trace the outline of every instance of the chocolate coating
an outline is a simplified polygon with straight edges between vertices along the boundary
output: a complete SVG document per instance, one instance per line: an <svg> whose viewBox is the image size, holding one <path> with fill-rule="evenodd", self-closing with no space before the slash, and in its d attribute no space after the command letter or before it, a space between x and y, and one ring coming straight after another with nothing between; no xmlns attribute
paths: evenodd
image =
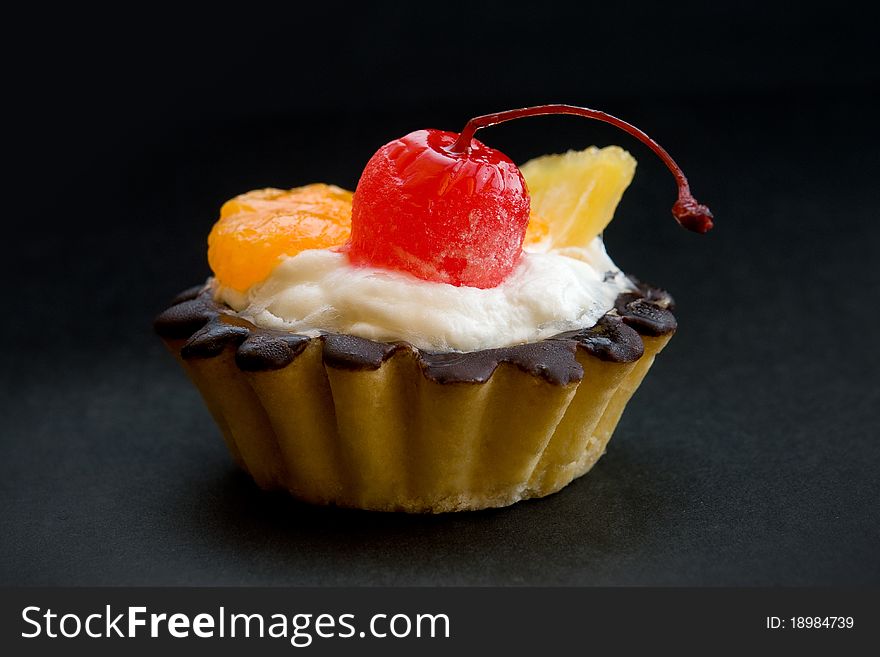
<svg viewBox="0 0 880 657"><path fill-rule="evenodd" d="M238 322L243 320L233 321L237 318L229 316L218 315L190 337L181 349L181 357L185 359L192 358L206 358L215 356L222 352L228 344L240 345L249 337L251 330L247 325Z"/></svg>
<svg viewBox="0 0 880 657"><path fill-rule="evenodd" d="M641 358L644 352L644 345L636 330L625 324L621 318L606 314L592 327L557 335L549 340L556 340L573 341L581 348L599 359L614 362L632 362Z"/></svg>
<svg viewBox="0 0 880 657"><path fill-rule="evenodd" d="M643 297L632 294L621 294L615 302L616 310L623 322L637 330L641 334L653 336L663 335L674 331L677 327L677 321L671 311Z"/></svg>
<svg viewBox="0 0 880 657"><path fill-rule="evenodd" d="M183 359L213 357L232 345L238 367L245 371L280 369L292 362L312 340L322 340L323 363L330 368L350 370L376 369L400 350L415 354L418 365L426 378L437 383L481 383L487 381L501 363L508 363L527 373L556 385L566 385L581 380L584 371L577 359L578 349L604 361L625 363L637 360L645 353L640 334L654 336L670 333L678 327L672 311L674 300L663 290L637 282L638 291L619 295L613 308L592 327L564 333L537 342L471 352L435 352L418 349L406 342L380 342L349 335L326 333L314 338L308 336L261 328L236 316L233 311L214 301L210 285L193 287L178 295L169 307L156 318L154 328L165 339L187 339L180 352Z"/></svg>
<svg viewBox="0 0 880 657"><path fill-rule="evenodd" d="M236 363L242 371L257 371L269 369L278 369L291 363L307 346L310 340L309 336L268 332L252 333L236 350Z"/></svg>
<svg viewBox="0 0 880 657"><path fill-rule="evenodd" d="M409 346L405 343L384 343L345 334L326 334L321 337L324 341L323 354L323 361L326 365L340 369L354 370L367 369L378 369L384 361L402 348Z"/></svg>
<svg viewBox="0 0 880 657"><path fill-rule="evenodd" d="M557 385L566 385L581 379L584 373L575 356L576 346L572 341L545 340L537 342L496 349L489 349L472 352L421 352L420 361L423 372L428 379L441 383L471 382L480 383L487 381L502 362L514 365L523 371Z"/></svg>

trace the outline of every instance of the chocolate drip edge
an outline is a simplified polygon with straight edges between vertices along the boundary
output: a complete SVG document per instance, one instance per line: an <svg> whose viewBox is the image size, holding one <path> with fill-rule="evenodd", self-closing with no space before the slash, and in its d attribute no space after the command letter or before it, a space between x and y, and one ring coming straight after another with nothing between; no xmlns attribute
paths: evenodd
<svg viewBox="0 0 880 657"><path fill-rule="evenodd" d="M507 363L555 385L565 385L582 380L583 369L576 359L577 350L581 350L604 361L626 363L638 360L645 350L641 335L658 336L674 332L678 326L673 314L674 300L666 291L635 280L637 291L619 295L613 308L592 327L563 333L540 341L506 347L468 352L421 350L406 342L380 342L350 335L327 333L312 337L259 327L238 317L228 308L214 301L210 284L189 288L175 297L168 308L155 319L154 329L165 340L185 340L180 352L182 359L215 357L230 346L234 348L237 366L244 371L263 371L283 368L292 362L314 340L321 340L323 362L328 367L350 370L374 370L400 351L411 353L426 378L437 383L482 383L488 380L501 363Z"/></svg>

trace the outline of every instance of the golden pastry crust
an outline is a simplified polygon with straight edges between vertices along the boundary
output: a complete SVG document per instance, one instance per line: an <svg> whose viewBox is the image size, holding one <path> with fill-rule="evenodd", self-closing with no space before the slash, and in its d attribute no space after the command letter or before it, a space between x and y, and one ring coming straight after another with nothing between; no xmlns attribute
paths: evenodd
<svg viewBox="0 0 880 657"><path fill-rule="evenodd" d="M602 455L628 401L675 329L653 336L642 330L643 354L626 362L604 359L582 348L571 350L581 375L554 381L514 362L500 360L483 381L444 380L428 376L419 351L413 348L391 348L375 367L355 367L326 355L324 338L288 337L294 355L281 366L254 368L241 358L244 335L234 322L228 326L232 339L213 341L194 350L193 340L167 330L159 332L201 393L222 432L233 458L263 489L282 489L307 502L381 511L444 512L507 506L520 500L552 494L589 470Z"/></svg>

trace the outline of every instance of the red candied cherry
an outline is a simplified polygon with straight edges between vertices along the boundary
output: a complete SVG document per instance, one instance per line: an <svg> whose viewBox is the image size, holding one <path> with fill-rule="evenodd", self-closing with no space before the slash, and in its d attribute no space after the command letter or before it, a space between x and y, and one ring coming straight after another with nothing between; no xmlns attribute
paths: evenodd
<svg viewBox="0 0 880 657"><path fill-rule="evenodd" d="M474 139L461 151L450 150L460 136L456 133L429 129L415 131L380 148L368 162L357 186L353 199L350 257L354 263L381 266L408 272L425 280L483 288L497 286L516 267L529 220L530 202L523 177L517 166L504 154Z"/></svg>
<svg viewBox="0 0 880 657"><path fill-rule="evenodd" d="M522 252L521 248L529 220L530 200L521 172L507 156L473 138L478 129L515 119L546 114L571 114L606 122L632 135L650 147L667 166L676 179L679 195L671 213L683 227L702 234L713 228L713 213L692 196L686 177L668 153L641 130L609 114L591 109L558 104L523 108L472 118L460 134L430 129L415 131L380 148L366 165L354 194L349 255L354 264L367 264L407 272L425 280L484 288L495 287L514 269Z"/></svg>

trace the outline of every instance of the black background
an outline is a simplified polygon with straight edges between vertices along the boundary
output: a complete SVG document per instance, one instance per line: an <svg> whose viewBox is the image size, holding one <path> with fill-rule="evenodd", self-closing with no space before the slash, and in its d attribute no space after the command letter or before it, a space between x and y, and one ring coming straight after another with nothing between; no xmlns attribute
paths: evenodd
<svg viewBox="0 0 880 657"><path fill-rule="evenodd" d="M0 391L0 584L574 584L601 585L875 585L880 584L878 486L878 237L877 48L871 16L854 4L815 9L740 2L711 8L698 3L544 4L423 5L387 4L354 10L333 2L298 10L249 4L246 11L88 13L84 10L9 16L3 41L6 181L1 265L5 284ZM668 148L689 175L695 194L716 213L717 229L703 238L678 229L668 214L675 193L671 178L645 148L607 126L568 117L530 119L487 130L480 137L519 161L544 153L620 142L639 159L639 171L605 237L618 265L675 293L681 328L628 409L605 456L590 474L550 498L493 511L436 517L385 515L311 507L259 491L233 467L197 394L151 332L151 319L176 292L207 277L204 240L222 201L247 189L325 181L353 188L363 164L380 145L415 128L457 129L474 114L543 102L565 102L601 108L638 124Z"/></svg>

